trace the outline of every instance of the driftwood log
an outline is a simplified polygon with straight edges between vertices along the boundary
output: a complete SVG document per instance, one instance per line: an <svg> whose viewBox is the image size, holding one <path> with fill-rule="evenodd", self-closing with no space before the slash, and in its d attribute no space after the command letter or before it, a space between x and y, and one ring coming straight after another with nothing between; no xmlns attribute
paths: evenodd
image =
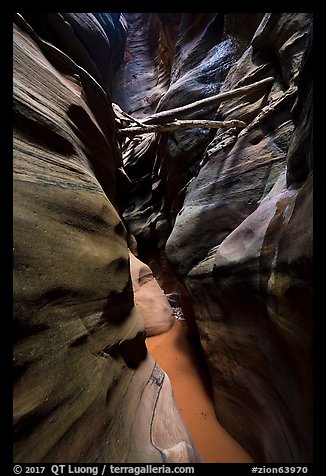
<svg viewBox="0 0 326 476"><path fill-rule="evenodd" d="M175 119L174 121L162 124L156 124L144 126L137 126L124 128L119 130L119 135L129 137L136 135L147 133L160 132L166 132L173 131L184 128L215 128L213 129L222 128L234 128L232 127L242 128L246 127L246 123L242 121L238 120L223 121L197 120L181 120Z"/></svg>
<svg viewBox="0 0 326 476"><path fill-rule="evenodd" d="M249 85L240 87L227 92L221 93L211 97L202 99L181 107L159 112L141 121L122 111L118 105L114 104L113 107L116 117L122 127L118 128L118 135L123 138L129 137L129 138L142 134L173 131L183 128L239 128L243 129L247 126L243 121L237 120L224 121L206 120L181 120L179 119L205 107L219 104L228 99L232 99L262 88L273 83L274 78L269 77ZM123 126L127 123L127 127Z"/></svg>

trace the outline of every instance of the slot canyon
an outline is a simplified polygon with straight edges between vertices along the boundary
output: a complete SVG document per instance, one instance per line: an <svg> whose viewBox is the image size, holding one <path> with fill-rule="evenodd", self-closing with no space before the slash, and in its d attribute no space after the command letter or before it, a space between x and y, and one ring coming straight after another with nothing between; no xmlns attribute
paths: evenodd
<svg viewBox="0 0 326 476"><path fill-rule="evenodd" d="M312 158L312 13L15 13L13 28L13 299L14 321L13 372L13 458L15 463L225 463L239 462L311 464L313 449L313 357L312 291L313 183Z"/></svg>

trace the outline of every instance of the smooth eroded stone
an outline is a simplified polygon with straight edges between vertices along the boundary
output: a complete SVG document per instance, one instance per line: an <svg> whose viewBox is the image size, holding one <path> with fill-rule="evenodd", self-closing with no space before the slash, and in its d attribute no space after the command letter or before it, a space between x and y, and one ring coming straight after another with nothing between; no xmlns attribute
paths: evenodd
<svg viewBox="0 0 326 476"><path fill-rule="evenodd" d="M134 293L134 299L135 305L138 311L143 318L146 332L146 336L151 336L161 334L168 331L172 326L175 319L173 314L173 310L168 300L163 291L154 277L152 272L148 265L142 262L130 252L130 265L131 275Z"/></svg>
<svg viewBox="0 0 326 476"><path fill-rule="evenodd" d="M71 59L68 52L43 39L20 14L15 16L13 55L14 78L14 300L14 403L14 463L45 463L92 462L132 463L197 462L199 458L175 404L169 379L146 352L144 321L134 306L125 228L118 213L119 173L122 163L115 135L115 124L110 100L103 87L95 81L92 72ZM98 47L97 32L97 22L93 19L85 26L85 17L74 14L74 24L80 22L80 32L88 25L93 34L94 43L89 44L90 49ZM63 25L58 14L50 14L53 21L48 27L54 37L57 24ZM103 40L100 44L110 54L109 44ZM45 19L42 28L48 29Z"/></svg>
<svg viewBox="0 0 326 476"><path fill-rule="evenodd" d="M243 120L247 125L244 129L210 130L201 128L161 134L158 139L139 139L125 149L125 166L130 172L132 187L130 204L124 215L139 245L139 256L152 266L155 261L160 263L160 272L155 272L170 293L178 291L183 302L187 302L192 324L196 323L213 382L216 412L221 422L257 462L305 462L312 461L312 180L312 13L272 13L258 14L206 13L198 14L181 14L168 90L157 105L158 112L170 109L269 78L274 79L263 87L192 114L188 119Z"/></svg>

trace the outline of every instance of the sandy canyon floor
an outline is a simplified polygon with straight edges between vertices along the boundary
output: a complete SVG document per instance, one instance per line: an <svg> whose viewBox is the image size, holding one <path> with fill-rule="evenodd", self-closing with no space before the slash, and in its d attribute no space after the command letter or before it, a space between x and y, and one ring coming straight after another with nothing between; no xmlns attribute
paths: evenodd
<svg viewBox="0 0 326 476"><path fill-rule="evenodd" d="M192 437L205 463L224 462L254 462L248 454L225 430L218 421L215 414L213 403L213 398L209 382L209 377L202 357L192 342L190 334L185 321L176 320L173 326L167 333L147 338L147 348L153 357L170 378L172 384L175 400Z"/></svg>

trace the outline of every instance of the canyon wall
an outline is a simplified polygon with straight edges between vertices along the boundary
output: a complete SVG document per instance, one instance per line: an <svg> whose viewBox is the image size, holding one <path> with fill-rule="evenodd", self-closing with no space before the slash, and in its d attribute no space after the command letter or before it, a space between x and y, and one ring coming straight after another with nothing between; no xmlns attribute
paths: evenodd
<svg viewBox="0 0 326 476"><path fill-rule="evenodd" d="M168 38L169 46L165 50L170 57L169 81L162 84L157 75L157 84L163 92L155 110L161 112L268 78L273 78L270 84L242 96L224 101L218 106L199 110L187 119L243 120L247 126L242 130L234 128L226 130L192 129L140 137L124 146L124 167L131 181L130 199L123 216L137 240L140 257L150 263L160 281L168 292L179 291L196 326L211 374L217 417L226 428L258 462L308 462L312 460L312 105L312 15L308 13L229 14L215 13L178 15L179 31ZM149 90L148 67L153 73L161 55L159 47L145 70L133 63L133 46L129 45L129 56L118 70L119 86L128 67L138 79L138 93ZM164 37L164 24L157 13L158 37ZM140 118L152 112L136 105ZM142 45L151 44L142 26ZM133 112L134 91L129 96L129 112ZM130 24L136 19L129 17Z"/></svg>
<svg viewBox="0 0 326 476"><path fill-rule="evenodd" d="M173 400L169 379L146 352L144 322L134 305L126 230L119 213L126 199L129 181L123 169L110 95L113 76L123 58L127 32L126 20L121 14L46 13L42 14L15 14L13 44L14 188L14 462L45 462L197 462L199 458Z"/></svg>

